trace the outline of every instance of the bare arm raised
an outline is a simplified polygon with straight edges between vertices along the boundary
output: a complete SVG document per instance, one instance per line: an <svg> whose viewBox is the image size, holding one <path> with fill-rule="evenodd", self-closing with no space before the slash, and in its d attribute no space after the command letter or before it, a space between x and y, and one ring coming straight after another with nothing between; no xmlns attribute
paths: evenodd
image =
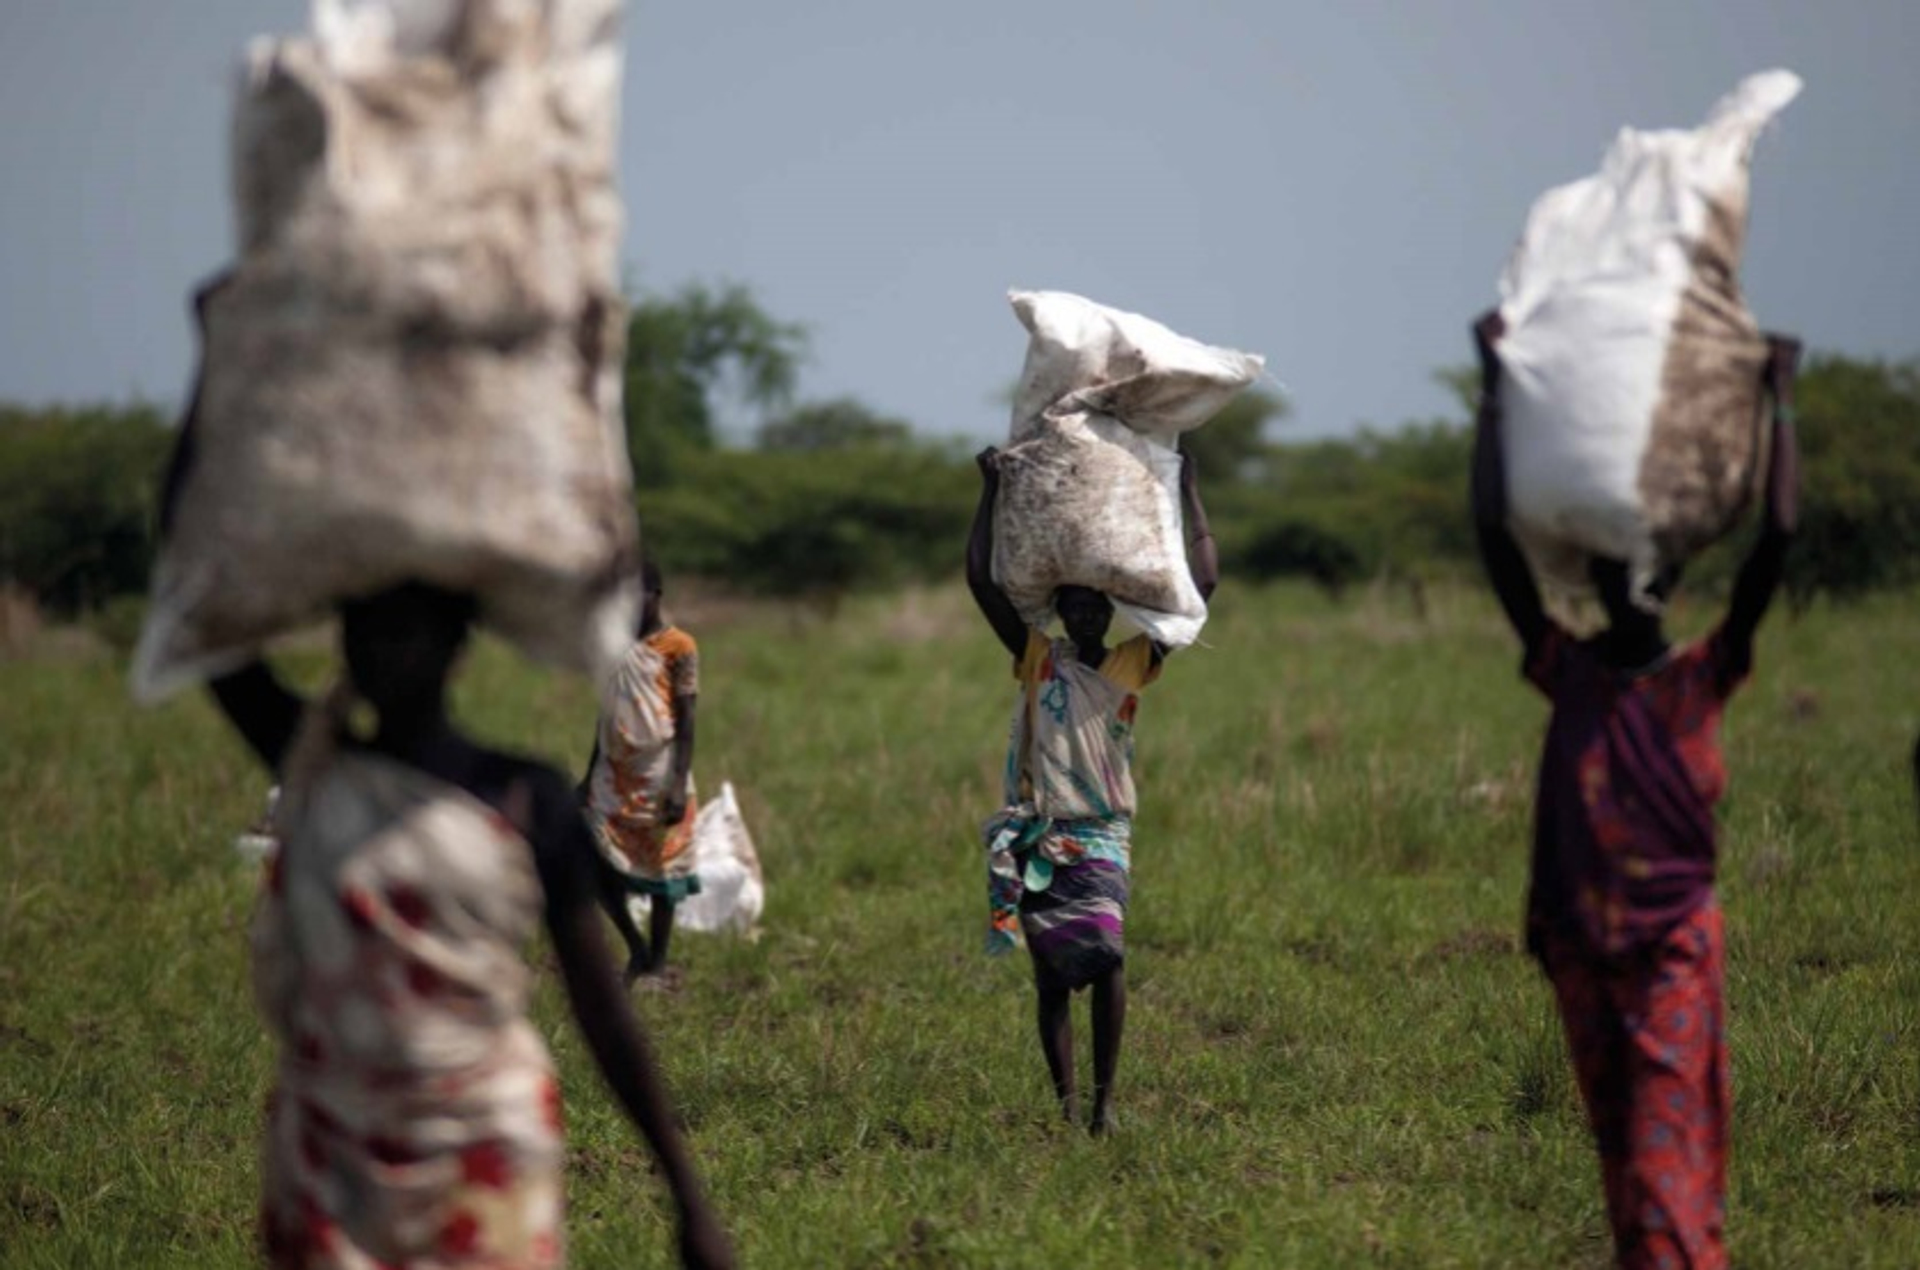
<svg viewBox="0 0 1920 1270"><path fill-rule="evenodd" d="M1801 346L1795 339L1769 335L1770 355L1763 375L1773 402L1770 460L1761 532L1737 576L1723 633L1735 673L1744 673L1751 665L1753 639L1784 574L1787 553L1798 526L1798 456L1793 414L1793 397Z"/></svg>
<svg viewBox="0 0 1920 1270"><path fill-rule="evenodd" d="M697 695L677 693L671 699L671 711L675 730L672 745L672 771L667 790L662 799L661 818L664 825L677 825L686 813L690 777L694 751Z"/></svg>
<svg viewBox="0 0 1920 1270"><path fill-rule="evenodd" d="M982 491L970 532L966 555L966 572L969 587L979 608L1000 641L1016 659L1024 655L1029 635L1028 627L1009 598L992 578L994 504L1000 479L997 464L999 451L989 446L976 457L983 479Z"/></svg>
<svg viewBox="0 0 1920 1270"><path fill-rule="evenodd" d="M569 1003L606 1082L653 1151L679 1211L682 1262L689 1267L727 1267L735 1264L731 1245L706 1200L645 1035L630 1006L602 939L596 904L595 847L563 777L533 767L534 803L529 834L545 895L545 921L556 952Z"/></svg>
<svg viewBox="0 0 1920 1270"><path fill-rule="evenodd" d="M1203 600L1210 599L1219 582L1219 563L1217 549L1198 489L1196 465L1190 453L1183 452L1180 479L1183 512L1190 543L1189 565L1193 581Z"/></svg>

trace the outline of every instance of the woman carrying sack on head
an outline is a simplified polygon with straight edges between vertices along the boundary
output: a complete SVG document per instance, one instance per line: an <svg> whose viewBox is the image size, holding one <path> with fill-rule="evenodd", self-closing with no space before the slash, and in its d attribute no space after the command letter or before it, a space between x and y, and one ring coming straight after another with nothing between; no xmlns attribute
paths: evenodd
<svg viewBox="0 0 1920 1270"><path fill-rule="evenodd" d="M1094 1099L1089 1128L1097 1136L1111 1128L1110 1104L1125 1018L1124 938L1135 793L1131 767L1137 691L1158 678L1166 651L1142 633L1109 650L1104 643L1114 609L1106 595L1082 586L1060 586L1054 601L1067 637L1052 640L1028 625L992 577L994 501L999 482L996 449L979 455L984 487L967 549L968 584L984 616L1012 657L1020 687L1006 769L1005 806L984 825L989 864L990 952L1007 951L1024 935L1034 964L1039 1037L1061 1110L1070 1123L1077 1120L1077 1089L1072 1049L1071 994L1092 987ZM1190 460L1180 470L1185 522L1194 536L1190 565L1194 584L1204 600L1218 581L1217 558Z"/></svg>
<svg viewBox="0 0 1920 1270"><path fill-rule="evenodd" d="M1797 462L1791 408L1798 345L1775 337L1764 375L1774 406L1764 517L1758 540L1741 568L1726 617L1706 639L1678 649L1668 644L1659 614L1635 605L1624 561L1592 558L1588 568L1609 623L1594 639L1577 640L1547 615L1526 559L1509 531L1500 427L1500 317L1488 314L1474 329L1484 377L1471 485L1482 557L1497 595L1524 648L1523 674L1552 702L1538 784L1526 941L1552 984L1601 1162L1605 1201L1620 1266L1723 1268L1730 1092L1725 1034L1723 920L1715 894L1716 833L1713 809L1727 781L1717 730L1726 701L1751 672L1755 632L1778 586L1797 519ZM1662 600L1678 580L1674 566L1653 587Z"/></svg>

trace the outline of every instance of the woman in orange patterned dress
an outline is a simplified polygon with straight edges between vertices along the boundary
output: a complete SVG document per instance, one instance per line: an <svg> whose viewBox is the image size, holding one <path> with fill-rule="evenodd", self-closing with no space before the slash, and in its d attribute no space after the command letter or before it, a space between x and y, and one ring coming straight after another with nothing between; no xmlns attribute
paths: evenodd
<svg viewBox="0 0 1920 1270"><path fill-rule="evenodd" d="M628 946L627 980L664 973L677 902L702 890L691 845L697 801L691 775L699 678L697 645L687 632L663 622L659 609L664 586L658 568L649 559L643 567L643 605L635 643L603 686L595 744L580 794L605 862L599 896ZM649 938L640 934L627 902L634 893L649 899Z"/></svg>
<svg viewBox="0 0 1920 1270"><path fill-rule="evenodd" d="M526 1015L532 979L519 950L542 923L552 939L571 1006L607 1083L654 1151L678 1208L682 1260L689 1266L730 1266L733 1255L704 1198L643 1036L607 957L595 908L597 854L564 776L541 763L476 746L453 728L445 712L445 685L473 613L469 598L414 584L343 606L343 645L354 696L372 706L377 720L365 739L348 733L343 691L312 711L258 662L210 684L219 706L284 786L275 821L282 844L271 857L253 926L256 999L280 1047L263 1151L262 1236L270 1264L307 1270L538 1268L563 1264L560 1094L546 1046Z"/></svg>

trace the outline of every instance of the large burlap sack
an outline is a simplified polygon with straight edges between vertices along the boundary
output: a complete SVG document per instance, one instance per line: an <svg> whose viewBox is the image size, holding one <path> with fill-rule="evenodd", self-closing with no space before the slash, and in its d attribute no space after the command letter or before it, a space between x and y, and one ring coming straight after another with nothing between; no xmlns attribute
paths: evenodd
<svg viewBox="0 0 1920 1270"><path fill-rule="evenodd" d="M239 259L200 299L202 365L172 473L148 621L134 662L134 693L147 700L245 659L268 637L321 614L338 601L414 578L478 595L483 619L538 657L602 674L631 642L637 545L619 403L623 324L617 281L621 215L614 170L620 67L619 0L315 0L313 35L258 43L251 51L233 129Z"/></svg>
<svg viewBox="0 0 1920 1270"><path fill-rule="evenodd" d="M1256 355L1200 344L1140 315L1112 309L1067 292L1012 292L1008 299L1031 337L1012 412L1009 445L1000 452L993 576L1030 625L1043 629L1052 621L1054 590L1071 583L1107 593L1122 618L1168 647L1186 646L1197 639L1206 619L1206 604L1195 589L1187 562L1179 490L1178 434L1202 425L1259 376L1264 361Z"/></svg>
<svg viewBox="0 0 1920 1270"><path fill-rule="evenodd" d="M1126 618L1168 647L1190 645L1204 624L1207 608L1194 586L1186 559L1179 491L1179 451L1104 414L1070 413L1043 416L1016 442L1001 450L995 514L994 577L1027 622L1043 630L1052 619L1054 591L1063 584L1086 586L1104 592Z"/></svg>
<svg viewBox="0 0 1920 1270"><path fill-rule="evenodd" d="M1597 555L1628 562L1637 598L1663 567L1683 561L1733 527L1753 495L1764 458L1763 336L1742 300L1737 274L1748 216L1750 151L1763 128L1801 89L1796 75L1776 70L1751 76L1718 103L1697 130L1619 133L1597 175L1549 191L1536 202L1501 281L1503 434L1512 524L1542 583L1574 594L1587 590L1586 560Z"/></svg>

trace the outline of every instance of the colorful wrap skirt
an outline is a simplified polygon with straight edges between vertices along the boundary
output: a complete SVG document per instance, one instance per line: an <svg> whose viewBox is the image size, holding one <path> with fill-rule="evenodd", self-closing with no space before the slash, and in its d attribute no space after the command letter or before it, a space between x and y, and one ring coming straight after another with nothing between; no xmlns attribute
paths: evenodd
<svg viewBox="0 0 1920 1270"><path fill-rule="evenodd" d="M1126 869L1107 859L1088 859L1076 865L1054 867L1048 889L1023 891L1018 919L1035 967L1036 980L1044 986L1070 990L1081 989L1124 964L1124 921L1130 885Z"/></svg>
<svg viewBox="0 0 1920 1270"><path fill-rule="evenodd" d="M1009 950L1024 936L1043 984L1080 988L1124 962L1124 914L1129 892L1131 818L1120 816L1060 821L1037 813L1029 804L1015 804L1002 809L983 826L987 850L990 918L987 947L992 954Z"/></svg>

